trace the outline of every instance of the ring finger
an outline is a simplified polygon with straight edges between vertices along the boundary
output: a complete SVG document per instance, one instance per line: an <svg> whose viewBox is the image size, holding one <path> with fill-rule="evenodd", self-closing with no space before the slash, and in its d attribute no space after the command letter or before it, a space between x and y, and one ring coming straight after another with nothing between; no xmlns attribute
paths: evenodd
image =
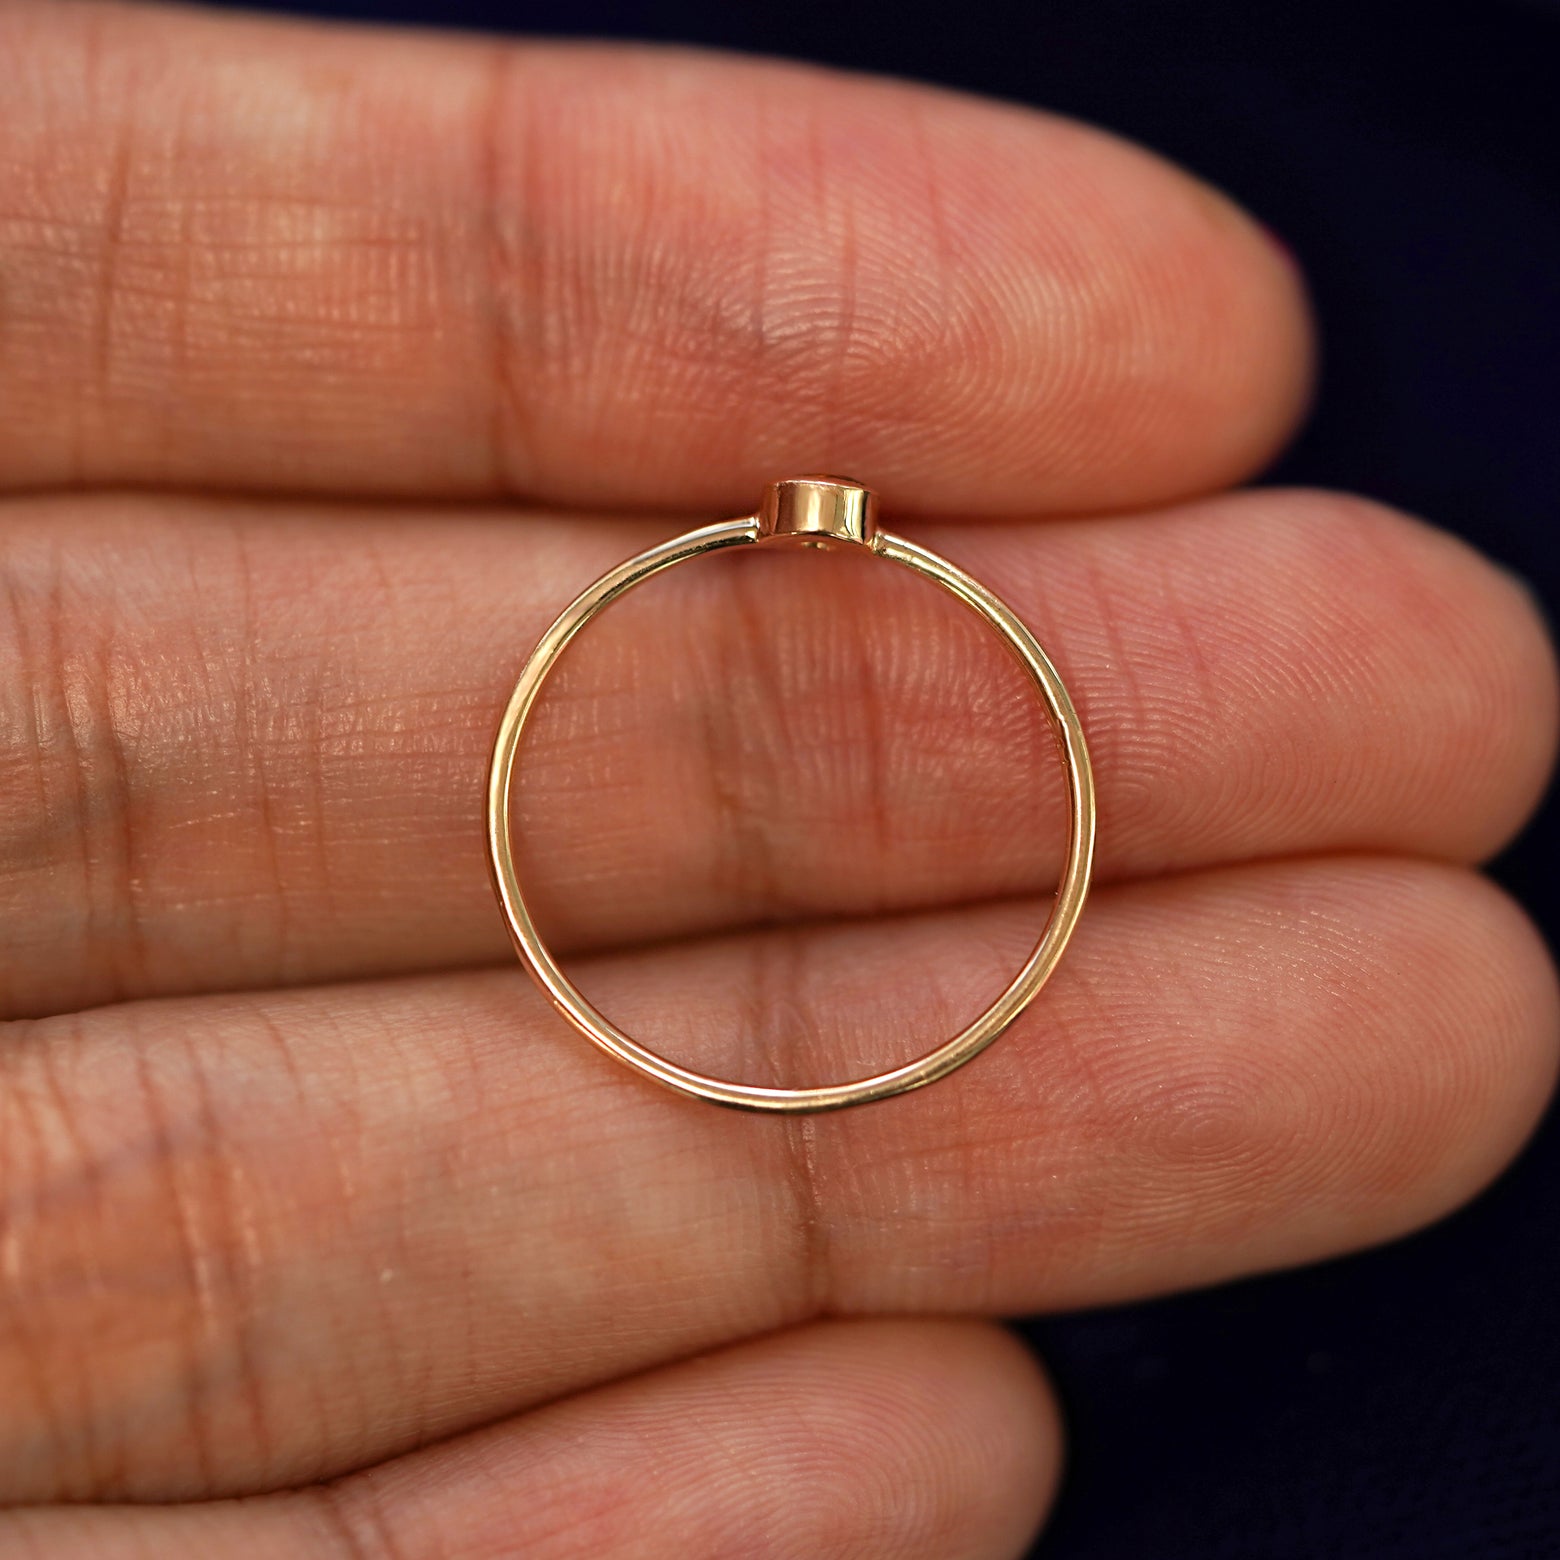
<svg viewBox="0 0 1560 1560"><path fill-rule="evenodd" d="M0 1499L189 1497L272 1487L343 1470L593 1383L824 1313L1024 1311L1109 1301L1295 1262L1385 1238L1442 1212L1486 1181L1530 1128L1553 1074L1556 1020L1553 974L1533 930L1490 886L1461 869L1359 858L1255 866L1101 890L1054 982L1001 1043L944 1085L864 1110L799 1123L737 1116L665 1094L608 1062L570 1031L517 970L289 992L158 1000L14 1027L0 1051L0 1403ZM1040 908L1032 903L766 932L589 962L584 988L633 1033L715 1073L773 1083L817 1082L875 1068L950 1032L1002 985L1030 939Z"/></svg>

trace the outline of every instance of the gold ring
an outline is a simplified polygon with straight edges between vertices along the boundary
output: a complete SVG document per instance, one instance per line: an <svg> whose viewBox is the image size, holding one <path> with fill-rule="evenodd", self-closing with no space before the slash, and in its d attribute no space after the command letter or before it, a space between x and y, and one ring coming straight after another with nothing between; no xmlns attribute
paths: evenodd
<svg viewBox="0 0 1560 1560"><path fill-rule="evenodd" d="M887 1098L938 1081L971 1059L1004 1032L1037 996L1058 963L1075 928L1088 890L1094 845L1095 807L1092 773L1082 726L1058 672L1030 631L1003 601L968 575L929 550L876 527L874 493L846 479L803 477L771 484L758 513L695 530L627 559L584 590L545 632L523 668L498 729L487 784L487 843L497 895L521 960L561 1014L600 1049L670 1090L737 1109L794 1114L828 1111ZM566 976L538 933L516 870L511 837L511 792L524 727L548 673L577 634L609 604L661 571L723 548L770 543L863 547L938 584L992 627L1030 677L1042 698L1066 773L1069 826L1066 860L1042 935L1022 968L996 1000L964 1030L922 1057L874 1076L818 1087L780 1088L726 1081L679 1066L641 1045L598 1012Z"/></svg>

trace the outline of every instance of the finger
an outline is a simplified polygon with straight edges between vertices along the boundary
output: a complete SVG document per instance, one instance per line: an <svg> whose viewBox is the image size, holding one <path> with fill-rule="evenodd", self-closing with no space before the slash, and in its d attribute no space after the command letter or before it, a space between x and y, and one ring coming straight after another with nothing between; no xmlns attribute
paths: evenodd
<svg viewBox="0 0 1560 1560"><path fill-rule="evenodd" d="M482 856L479 804L494 723L534 637L587 579L651 539L644 526L338 514L146 500L14 504L0 570L12 612L0 648L0 942L15 952L0 973L0 1013L58 1012L126 996L358 976L509 957ZM995 637L927 583L868 558L755 555L709 559L652 582L591 626L550 681L523 759L518 827L527 882L548 935L565 948L599 947L792 917L863 913L1050 889L1066 832L1059 766L1028 687ZM1544 782L1555 735L1555 676L1548 642L1527 594L1460 544L1353 499L1256 492L1138 518L916 532L999 588L1056 655L1083 713L1099 781L1099 874L1117 879L1258 856L1356 848L1481 857L1519 825Z"/></svg>
<svg viewBox="0 0 1560 1560"><path fill-rule="evenodd" d="M22 4L0 13L0 56L13 62L0 112L0 271L7 283L0 323L0 480L15 486L110 483L474 494L517 491L583 503L734 506L782 471L859 469L901 507L998 513L1138 503L1220 486L1260 465L1294 422L1308 376L1308 334L1297 277L1269 240L1222 198L1143 152L1070 123L929 89L702 53L473 43L132 9Z"/></svg>
<svg viewBox="0 0 1560 1560"><path fill-rule="evenodd" d="M761 1552L780 1560L1014 1560L1026 1552L1056 1483L1059 1446L1057 1409L1027 1350L996 1328L969 1323L876 1321L814 1325L608 1387L327 1486L262 1499L168 1509L82 1508L0 1514L0 1550L30 1560L197 1560L240 1554L249 1560L457 1560L523 1555L528 1560L718 1560Z"/></svg>
<svg viewBox="0 0 1560 1560"><path fill-rule="evenodd" d="M1252 867L1101 892L1055 980L1008 1037L947 1083L877 1107L801 1122L736 1115L665 1094L590 1050L516 972L124 1006L19 1029L0 1056L6 1228L0 1295L0 1498L181 1497L272 1487L345 1470L591 1383L824 1313L1015 1312L1111 1301L1297 1262L1389 1237L1443 1212L1483 1184L1531 1128L1555 1069L1556 991L1542 943L1505 898L1462 870L1357 858ZM1037 905L745 937L595 963L579 975L603 1009L652 1046L726 1076L795 1084L856 1075L929 1048L991 1000L1034 935Z"/></svg>

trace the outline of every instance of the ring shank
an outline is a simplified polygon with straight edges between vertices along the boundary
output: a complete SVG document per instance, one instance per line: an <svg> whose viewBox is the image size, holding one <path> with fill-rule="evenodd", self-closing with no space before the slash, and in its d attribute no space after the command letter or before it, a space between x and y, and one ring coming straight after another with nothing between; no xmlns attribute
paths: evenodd
<svg viewBox="0 0 1560 1560"><path fill-rule="evenodd" d="M836 1110L914 1090L947 1076L998 1038L1037 996L1065 951L1087 896L1094 848L1095 802L1091 765L1081 724L1059 674L1031 632L1000 598L939 555L888 532L877 529L862 545L940 586L978 616L1001 638L1035 685L1043 701L1065 771L1068 796L1068 846L1055 898L1039 941L1013 980L987 1009L962 1031L921 1057L884 1072L844 1083L800 1088L781 1088L726 1081L681 1066L644 1047L594 1008L567 977L539 935L517 875L511 835L511 797L518 753L525 726L545 679L572 640L613 601L660 572L712 552L761 540L760 519L748 516L695 530L630 558L601 577L570 604L543 635L521 673L496 735L487 790L487 842L496 891L521 960L558 1010L592 1043L643 1075L676 1092L741 1110L793 1114Z"/></svg>

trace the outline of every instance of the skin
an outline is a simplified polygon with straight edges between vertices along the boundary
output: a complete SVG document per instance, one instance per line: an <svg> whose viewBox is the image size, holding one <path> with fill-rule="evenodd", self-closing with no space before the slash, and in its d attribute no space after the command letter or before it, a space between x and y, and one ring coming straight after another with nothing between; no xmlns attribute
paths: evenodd
<svg viewBox="0 0 1560 1560"><path fill-rule="evenodd" d="M924 88L689 52L500 44L13 0L0 28L0 924L0 1552L30 1560L743 1556L987 1560L1022 1555L1055 1488L1062 1435L1038 1366L989 1318L1166 1292L1360 1248L1432 1221L1489 1182L1532 1130L1556 1069L1556 980L1532 926L1476 869L1532 811L1555 748L1556 669L1523 587L1423 523L1335 493L1220 492L1261 467L1304 411L1312 357L1302 282L1268 236L1212 190L1096 130ZM796 1122L731 1115L659 1092L589 1050L514 967L487 886L477 813L491 729L533 636L603 566L701 519L748 511L771 476L822 468L870 480L895 522L996 586L1052 649L1088 726L1101 784L1099 887L1055 981L998 1047L936 1089L853 1113ZM1033 938L1056 867L1058 789L1045 736L999 651L935 594L859 559L755 556L690 567L616 608L561 667L528 748L519 822L545 925L594 1001L669 1055L730 1075L790 1083L857 1074L925 1048L986 1002Z"/></svg>

